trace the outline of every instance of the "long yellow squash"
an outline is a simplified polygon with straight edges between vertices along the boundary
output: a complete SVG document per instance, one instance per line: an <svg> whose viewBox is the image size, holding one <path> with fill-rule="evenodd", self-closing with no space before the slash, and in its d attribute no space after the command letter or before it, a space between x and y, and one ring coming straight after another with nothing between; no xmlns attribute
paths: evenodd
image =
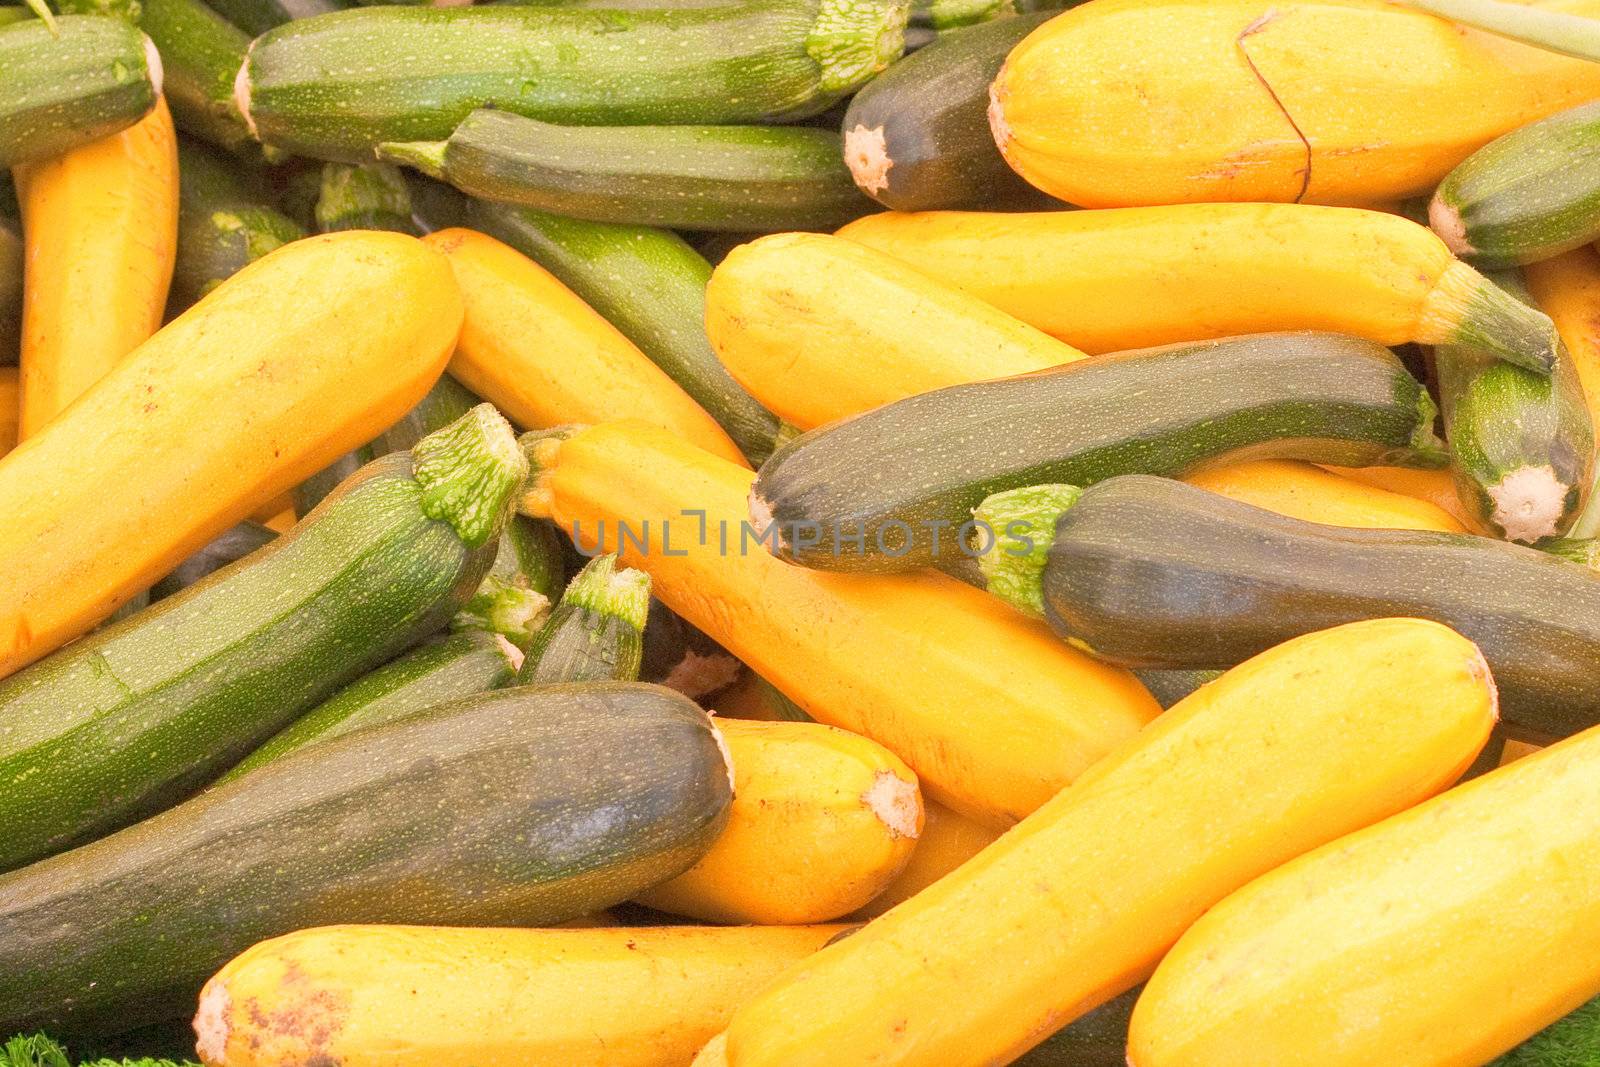
<svg viewBox="0 0 1600 1067"><path fill-rule="evenodd" d="M1311 464L1276 459L1236 463L1208 468L1183 478L1189 483L1245 503L1307 521L1347 527L1411 529L1463 532L1465 527L1447 511L1427 501L1353 480Z"/></svg>
<svg viewBox="0 0 1600 1067"><path fill-rule="evenodd" d="M988 848L931 887L795 968L736 1012L722 1049L707 1048L695 1064L741 1067L833 1067L843 1063L928 1067L1009 1062L1059 1028L1140 981L1186 928L1229 892L1287 860L1424 800L1455 780L1484 745L1496 717L1494 687L1482 657L1469 641L1430 621L1393 619L1357 623L1308 635L1265 652L1197 691ZM1233 1062L1287 1067L1297 1061L1258 1055Z"/></svg>
<svg viewBox="0 0 1600 1067"><path fill-rule="evenodd" d="M1154 699L1125 671L1098 662L1058 641L1041 622L1029 620L969 584L935 573L865 577L792 567L774 557L747 524L751 472L639 423L596 425L564 440L546 438L532 451L539 474L523 506L588 545L621 550L626 563L650 573L656 596L790 696L814 719L870 737L906 761L927 794L1000 826L1026 815L1158 713Z"/></svg>
<svg viewBox="0 0 1600 1067"><path fill-rule="evenodd" d="M620 332L544 268L498 240L470 230L455 228L431 233L424 242L448 258L459 282L467 311L450 372L468 388L501 409L512 422L525 429L543 429L565 424L637 419L662 428L714 454L744 464L744 457L715 420Z"/></svg>
<svg viewBox="0 0 1600 1067"><path fill-rule="evenodd" d="M1462 504L1449 470L1423 470L1393 467L1350 468L1326 465L1325 469L1368 486L1428 503L1457 522L1461 529L1468 529L1473 521Z"/></svg>
<svg viewBox="0 0 1600 1067"><path fill-rule="evenodd" d="M893 754L867 738L818 723L723 720L718 721L734 773L734 796L727 825L705 856L684 873L635 897L635 901L662 911L711 922L795 925L828 921L847 914L876 897L903 868L912 853L923 824L923 806L915 775Z"/></svg>
<svg viewBox="0 0 1600 1067"><path fill-rule="evenodd" d="M1177 943L1140 998L1132 1022L1129 1063L1135 1067L1233 1067L1240 1063L1315 1064L1319 1067L1479 1067L1600 992L1600 729L1593 729L1461 785L1435 800L1309 854L1243 888L1217 906Z"/></svg>
<svg viewBox="0 0 1600 1067"><path fill-rule="evenodd" d="M32 436L160 327L175 261L178 206L178 166L174 126L164 99L134 126L51 159L25 164L15 169L24 226L26 260L22 344L21 437Z"/></svg>
<svg viewBox="0 0 1600 1067"><path fill-rule="evenodd" d="M991 90L990 124L1005 157L1030 183L1085 208L1212 201L1261 201L1366 204L1426 193L1471 152L1495 137L1565 107L1600 97L1600 68L1374 0L1095 0L1043 25L1013 50ZM1596 0L1548 5L1588 15L1600 14Z"/></svg>
<svg viewBox="0 0 1600 1067"><path fill-rule="evenodd" d="M0 458L14 448L17 442L20 407L19 371L17 367L0 366Z"/></svg>
<svg viewBox="0 0 1600 1067"><path fill-rule="evenodd" d="M866 217L841 229L838 235L876 247L1085 351L1095 353L1277 330L1331 330L1386 344L1468 342L1492 346L1513 360L1531 353L1552 357L1556 335L1547 318L1515 301L1459 260L1432 231L1400 216L1360 209L1289 204L1181 204L1117 210L1010 214L970 212L886 213Z"/></svg>
<svg viewBox="0 0 1600 1067"><path fill-rule="evenodd" d="M41 431L0 461L0 496L8 510L0 529L0 676L7 675L85 631L222 531L277 495L393 424L421 399L441 371L459 330L462 304L447 262L410 236L360 231L313 238L284 247L241 271L142 345Z"/></svg>
<svg viewBox="0 0 1600 1067"><path fill-rule="evenodd" d="M880 894L854 913L854 918L869 919L881 915L926 888L976 855L999 835L995 828L967 818L933 801L924 804L923 829L909 860L901 871Z"/></svg>
<svg viewBox="0 0 1600 1067"><path fill-rule="evenodd" d="M196 1020L199 1055L209 1067L307 1067L314 1064L369 1067L681 1067L745 998L848 927L836 926L743 928L679 927L563 929L474 929L386 926L340 926L310 929L260 943L225 965L204 987Z"/></svg>
<svg viewBox="0 0 1600 1067"><path fill-rule="evenodd" d="M1585 246L1555 258L1528 265L1523 270L1529 289L1538 304L1553 320L1572 358L1592 417L1600 421L1600 253L1592 246Z"/></svg>

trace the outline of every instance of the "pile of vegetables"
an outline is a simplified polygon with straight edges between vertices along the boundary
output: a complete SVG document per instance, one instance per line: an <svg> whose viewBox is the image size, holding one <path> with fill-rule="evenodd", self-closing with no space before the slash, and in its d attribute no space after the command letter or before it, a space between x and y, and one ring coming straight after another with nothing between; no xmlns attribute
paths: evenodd
<svg viewBox="0 0 1600 1067"><path fill-rule="evenodd" d="M0 757L0 1037L0 1067L866 1067L1575 1066L1600 1053L1600 2L1561 0L498 0L461 4L285 0L0 0Z"/></svg>

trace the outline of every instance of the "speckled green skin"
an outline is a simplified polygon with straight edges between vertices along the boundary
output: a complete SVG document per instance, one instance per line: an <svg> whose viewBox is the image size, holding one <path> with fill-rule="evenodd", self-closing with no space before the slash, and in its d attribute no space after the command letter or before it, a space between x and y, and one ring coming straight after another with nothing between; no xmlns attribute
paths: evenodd
<svg viewBox="0 0 1600 1067"><path fill-rule="evenodd" d="M279 535L273 529L252 521L246 521L231 527L189 558L150 588L150 598L152 602L171 596L272 542Z"/></svg>
<svg viewBox="0 0 1600 1067"><path fill-rule="evenodd" d="M842 571L902 572L960 556L957 532L984 498L995 492L1051 482L1081 486L1123 473L1178 475L1208 463L1234 459L1287 458L1355 466L1372 464L1438 466L1445 458L1432 435L1433 404L1387 348L1336 334L1306 332L1258 335L1102 356L1022 377L954 386L915 396L807 433L785 445L761 467L751 497L776 520L785 539L778 554L802 565ZM818 531L816 544L799 544L806 529ZM857 531L865 537L863 550L850 543Z"/></svg>
<svg viewBox="0 0 1600 1067"><path fill-rule="evenodd" d="M227 960L256 941L307 927L335 923L544 925L600 910L685 870L704 853L724 824L730 793L727 769L705 712L677 693L642 684L500 689L299 750L125 831L0 879L0 1029L60 1032L126 1028L191 1010L202 982Z"/></svg>
<svg viewBox="0 0 1600 1067"><path fill-rule="evenodd" d="M145 36L122 20L100 16L76 15L57 18L60 34L54 37L42 21L28 19L0 26L0 167L57 155L130 126L154 107L157 95L147 63Z"/></svg>
<svg viewBox="0 0 1600 1067"><path fill-rule="evenodd" d="M633 681L639 678L643 654L643 634L650 602L650 579L640 571L616 570L616 556L597 557L572 579L561 599L535 637L518 674L518 685L603 681Z"/></svg>
<svg viewBox="0 0 1600 1067"><path fill-rule="evenodd" d="M180 800L338 688L442 627L477 586L494 553L494 544L469 551L449 523L424 518L409 455L401 454L373 463L291 532L248 557L129 619L80 640L0 683L0 869L9 869L117 829Z"/></svg>
<svg viewBox="0 0 1600 1067"><path fill-rule="evenodd" d="M1353 621L1389 617L1420 617L1448 625L1479 645L1492 671L1504 721L1559 738L1600 723L1600 584L1589 569L1539 550L1462 533L1338 528L1284 517L1172 480L1126 476L1091 485L1058 522L1042 582L1047 621L1058 634L1115 663L1169 669L1226 669L1292 637Z"/></svg>
<svg viewBox="0 0 1600 1067"><path fill-rule="evenodd" d="M319 196L314 210L318 231L324 233L355 229L383 230L420 236L421 232L413 220L409 191L404 177L397 167L385 163L372 162L361 164L326 163L323 167Z"/></svg>
<svg viewBox="0 0 1600 1067"><path fill-rule="evenodd" d="M179 143L180 203L177 250L168 304L169 315L180 313L239 270L278 247L307 236L304 228L265 202L265 198L205 147L183 138Z"/></svg>

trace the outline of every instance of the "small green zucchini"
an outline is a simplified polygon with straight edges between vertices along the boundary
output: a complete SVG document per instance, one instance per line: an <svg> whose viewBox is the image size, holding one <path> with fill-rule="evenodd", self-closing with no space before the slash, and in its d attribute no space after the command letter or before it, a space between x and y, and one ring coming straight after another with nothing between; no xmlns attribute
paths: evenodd
<svg viewBox="0 0 1600 1067"><path fill-rule="evenodd" d="M176 594L223 568L266 546L278 537L275 531L259 523L246 521L232 527L180 564L176 569L156 583L149 592L150 601L154 602Z"/></svg>
<svg viewBox="0 0 1600 1067"><path fill-rule="evenodd" d="M1456 166L1439 186L1429 206L1429 223L1457 255L1481 268L1503 268L1550 258L1600 238L1600 103L1589 103L1532 123L1497 138Z"/></svg>
<svg viewBox="0 0 1600 1067"><path fill-rule="evenodd" d="M749 500L753 525L776 555L805 566L842 571L905 571L966 555L972 509L994 492L1046 482L1089 483L1128 472L1179 475L1204 464L1235 458L1291 458L1343 465L1441 466L1445 456L1432 428L1436 409L1426 391L1385 347L1329 332L1301 332L1258 335L1110 354L1014 378L958 385L916 395L806 433L784 445L760 469Z"/></svg>
<svg viewBox="0 0 1600 1067"><path fill-rule="evenodd" d="M1167 669L1225 669L1292 637L1353 621L1387 617L1415 617L1445 623L1479 645L1493 673L1505 722L1558 739L1600 723L1600 692L1592 682L1600 670L1600 584L1590 569L1533 548L1468 534L1336 527L1288 518L1174 480L1129 475L1075 488L1030 487L1036 515L1025 528L1055 530L1041 572L1016 539L1006 540L984 562L989 570L1016 568L1010 580L990 587L1027 611L1030 599L1017 591L1032 583L1051 629L1071 643L1116 664Z"/></svg>
<svg viewBox="0 0 1600 1067"><path fill-rule="evenodd" d="M421 231L414 221L409 188L403 175L397 167L385 163L372 162L360 164L329 163L323 164L319 192L314 211L318 231L324 233L355 229L383 230L420 236Z"/></svg>
<svg viewBox="0 0 1600 1067"><path fill-rule="evenodd" d="M906 16L905 0L731 0L708 6L614 8L499 6L361 8L288 23L257 38L239 78L237 100L261 142L291 152L334 161L363 162L380 142L441 141L475 108L492 106L551 121L579 125L735 124L804 116L820 111L882 69L901 53Z"/></svg>
<svg viewBox="0 0 1600 1067"><path fill-rule="evenodd" d="M65 15L56 19L56 30L35 18L0 25L0 168L35 159L57 156L72 148L127 128L149 112L163 91L163 59L150 39L122 20L95 15Z"/></svg>
<svg viewBox="0 0 1600 1067"><path fill-rule="evenodd" d="M119 1029L194 1009L201 985L226 960L258 941L309 926L343 923L539 926L597 912L685 870L705 852L724 825L731 792L729 771L709 716L681 695L639 683L509 688L473 696L293 751L111 837L0 877L0 1023L7 1031L40 1028L56 1033Z"/></svg>
<svg viewBox="0 0 1600 1067"><path fill-rule="evenodd" d="M502 110L474 110L444 141L386 143L377 148L380 159L408 164L471 195L599 222L705 230L753 231L836 228L872 210L872 204L856 188L841 160L841 140L833 131L797 126L558 126Z"/></svg>
<svg viewBox="0 0 1600 1067"><path fill-rule="evenodd" d="M632 681L639 677L643 648L643 636L650 600L650 578L642 571L630 568L617 569L617 556L610 554L595 557L571 580L557 605L538 632L518 673L518 685L571 682Z"/></svg>
<svg viewBox="0 0 1600 1067"><path fill-rule="evenodd" d="M207 0L207 4L235 26L253 37L288 22L348 8L353 5L342 0Z"/></svg>
<svg viewBox="0 0 1600 1067"><path fill-rule="evenodd" d="M510 245L551 272L637 346L720 424L752 463L759 463L772 453L780 431L779 421L735 382L712 349L704 327L706 289L712 266L677 234L659 229L577 220L524 207L471 200L463 223Z"/></svg>
<svg viewBox="0 0 1600 1067"><path fill-rule="evenodd" d="M949 33L897 63L861 89L852 100L842 123L844 159L859 189L885 206L900 211L1013 207L1038 211L1060 203L1033 188L1012 170L998 151L988 122L989 88L1010 50L1050 16L1043 14L1005 18Z"/></svg>
<svg viewBox="0 0 1600 1067"><path fill-rule="evenodd" d="M92 634L0 682L0 717L10 727L0 735L0 869L8 869L108 833L179 800L346 683L444 626L479 584L494 554L496 536L509 514L527 465L505 420L486 404L402 454L386 457L363 469L294 529L251 555L125 621Z"/></svg>

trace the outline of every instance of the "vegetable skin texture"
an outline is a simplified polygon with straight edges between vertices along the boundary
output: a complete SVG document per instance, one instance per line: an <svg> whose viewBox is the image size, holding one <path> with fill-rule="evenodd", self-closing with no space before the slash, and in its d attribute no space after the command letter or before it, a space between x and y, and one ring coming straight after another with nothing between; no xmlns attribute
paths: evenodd
<svg viewBox="0 0 1600 1067"><path fill-rule="evenodd" d="M18 439L18 429L20 413L20 391L19 368L0 366L0 459L15 447Z"/></svg>
<svg viewBox="0 0 1600 1067"><path fill-rule="evenodd" d="M580 1067L651 1067L687 1063L698 1047L757 989L849 927L835 925L807 927L624 927L593 929L476 929L387 926L337 926L305 930L258 944L229 962L206 984L196 1022L200 1055L208 1067L281 1067L293 1063L337 1062L346 1067L522 1067L532 1063Z"/></svg>
<svg viewBox="0 0 1600 1067"><path fill-rule="evenodd" d="M1477 1067L1600 994L1600 981L1587 948L1600 943L1600 912L1592 888L1600 874L1594 842L1600 834L1600 730L1591 730L1468 782L1425 804L1285 865L1224 900L1182 938L1148 984L1131 1023L1129 1063L1140 1067L1236 1063L1241 1050L1255 1061L1341 1067L1387 1062L1433 1067Z"/></svg>
<svg viewBox="0 0 1600 1067"><path fill-rule="evenodd" d="M994 828L966 817L936 802L929 800L924 802L924 821L922 831L904 867L877 896L853 913L854 918L864 920L876 918L930 886L976 855L1000 836Z"/></svg>
<svg viewBox="0 0 1600 1067"><path fill-rule="evenodd" d="M449 370L470 390L498 406L516 425L529 429L634 418L657 426L721 457L742 463L743 455L712 418L625 337L553 275L516 250L491 237L466 229L447 229L428 235L423 242L449 260L462 293L467 313Z"/></svg>
<svg viewBox="0 0 1600 1067"><path fill-rule="evenodd" d="M343 452L372 438L420 399L442 368L459 329L462 302L447 262L411 238L391 234L349 233L300 241L246 268L133 352L66 412L0 462L0 495L12 508L0 538L0 613L0 677L80 635L220 533ZM326 294L316 303L297 299L306 291Z"/></svg>
<svg viewBox="0 0 1600 1067"><path fill-rule="evenodd" d="M1472 520L1460 499L1449 471L1380 466L1364 467L1342 467L1335 465L1321 464L1322 468L1350 480L1427 503L1452 517L1464 531Z"/></svg>
<svg viewBox="0 0 1600 1067"><path fill-rule="evenodd" d="M1080 1015L1136 984L1206 908L1252 878L1304 852L1422 801L1451 784L1484 745L1495 720L1494 688L1482 659L1470 642L1439 625L1413 620L1379 620L1305 636L1256 658L1189 697L1002 838L940 882L799 966L740 1008L727 1032L725 1062L731 1067L805 1067L864 1061L913 1067L1009 1061Z"/></svg>
<svg viewBox="0 0 1600 1067"><path fill-rule="evenodd" d="M1044 25L1012 51L992 88L991 126L1008 163L1037 187L1071 203L1092 207L1212 201L1258 201L1359 204L1426 194L1470 153L1501 134L1566 107L1600 96L1600 68L1390 5L1366 0L1159 0L1112 0L1081 6ZM1582 0L1558 7L1593 15L1597 5Z"/></svg>
<svg viewBox="0 0 1600 1067"><path fill-rule="evenodd" d="M818 723L722 721L719 725L734 771L734 797L727 826L706 855L685 873L634 897L636 903L701 921L768 926L798 925L837 919L875 899L910 860L923 826L923 805L914 775L903 762L872 740Z"/></svg>
<svg viewBox="0 0 1600 1067"><path fill-rule="evenodd" d="M1358 482L1311 464L1278 460L1259 460L1216 466L1185 476L1184 481L1228 498L1291 517L1334 526L1386 529L1413 529L1464 532L1462 524L1442 508L1423 500Z"/></svg>
<svg viewBox="0 0 1600 1067"><path fill-rule="evenodd" d="M160 328L175 263L178 222L178 164L175 131L165 101L159 99L150 113L131 127L53 158L15 167L24 227L27 260L21 357L22 383L20 437L32 436Z"/></svg>
<svg viewBox="0 0 1600 1067"><path fill-rule="evenodd" d="M623 562L650 572L656 596L788 694L814 719L873 738L912 767L926 795L1001 827L1034 809L1157 713L1156 703L1131 676L1067 649L1044 629L970 586L934 572L885 578L826 574L787 566L751 540L739 547L751 473L638 423L612 423L535 447L536 476L522 509L554 520L585 543L615 549L622 521L638 535L648 518L655 550L671 541L673 555L623 544ZM701 520L682 509L706 510L707 543L696 543ZM719 552L720 529L728 532L728 554Z"/></svg>

